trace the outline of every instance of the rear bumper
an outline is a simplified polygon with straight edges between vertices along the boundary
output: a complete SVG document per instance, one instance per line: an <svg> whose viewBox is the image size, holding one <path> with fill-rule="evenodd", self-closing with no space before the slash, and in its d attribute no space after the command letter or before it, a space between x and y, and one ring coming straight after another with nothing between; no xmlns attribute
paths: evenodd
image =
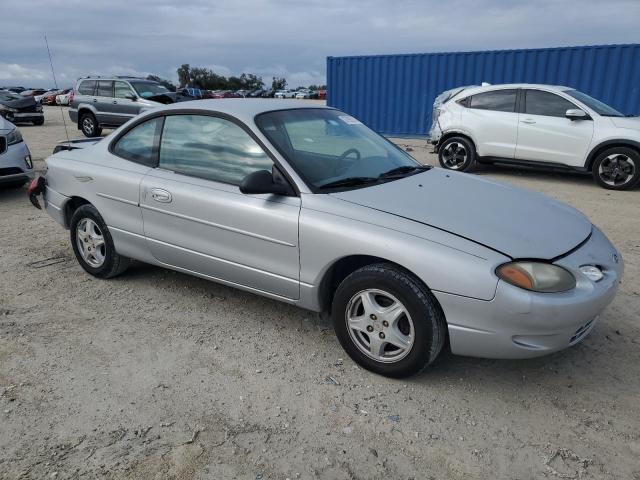
<svg viewBox="0 0 640 480"><path fill-rule="evenodd" d="M78 113L77 109L71 108L70 107L68 111L69 115L69 116L72 122L77 123L78 121Z"/></svg>
<svg viewBox="0 0 640 480"><path fill-rule="evenodd" d="M43 193L44 207L48 214L58 223L64 227L68 228L64 214L66 205L70 198L64 195L63 195L47 186Z"/></svg>
<svg viewBox="0 0 640 480"><path fill-rule="evenodd" d="M583 247L555 263L571 271L577 279L577 287L568 292L553 294L543 294L525 291L499 280L495 298L489 302L434 291L447 317L451 349L454 354L488 358L527 358L545 355L577 344L591 332L603 310L614 298L623 274L623 263L620 255L602 233L594 226L592 237ZM584 265L598 265L603 269L604 278L594 283L583 275L578 268Z"/></svg>

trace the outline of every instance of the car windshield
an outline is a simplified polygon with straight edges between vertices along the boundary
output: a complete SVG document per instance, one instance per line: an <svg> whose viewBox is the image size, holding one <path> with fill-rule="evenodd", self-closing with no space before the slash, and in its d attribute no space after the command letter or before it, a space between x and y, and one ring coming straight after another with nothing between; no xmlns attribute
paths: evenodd
<svg viewBox="0 0 640 480"><path fill-rule="evenodd" d="M611 117L624 117L625 115L606 104L580 91L571 89L569 90L565 90L565 93L571 96L584 104L588 107L593 110L597 113L602 116Z"/></svg>
<svg viewBox="0 0 640 480"><path fill-rule="evenodd" d="M389 181L427 169L403 151L387 140L371 130L356 119L338 110L319 108L303 108L268 112L257 116L256 121L259 128L269 139L314 192L327 192L336 189L356 188Z"/></svg>
<svg viewBox="0 0 640 480"><path fill-rule="evenodd" d="M162 85L156 83L148 82L133 82L132 80L131 84L140 97L147 98L169 92L167 88Z"/></svg>

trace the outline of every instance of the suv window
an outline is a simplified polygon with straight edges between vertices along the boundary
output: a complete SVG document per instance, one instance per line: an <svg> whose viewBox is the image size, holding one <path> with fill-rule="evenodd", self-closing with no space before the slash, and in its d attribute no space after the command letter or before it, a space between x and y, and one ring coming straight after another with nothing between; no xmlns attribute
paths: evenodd
<svg viewBox="0 0 640 480"><path fill-rule="evenodd" d="M250 135L237 125L227 120L217 117L193 115L174 115L166 116L160 148L159 166L175 172L239 186L245 176L258 170L270 170L273 165L272 161Z"/></svg>
<svg viewBox="0 0 640 480"><path fill-rule="evenodd" d="M467 105L471 108L488 110L506 112L515 112L515 107L517 90L511 90L498 90L481 93L471 96Z"/></svg>
<svg viewBox="0 0 640 480"><path fill-rule="evenodd" d="M158 117L147 121L136 126L119 139L113 148L113 153L123 158L148 166L155 166L157 162L157 148L158 140L162 124L162 118Z"/></svg>
<svg viewBox="0 0 640 480"><path fill-rule="evenodd" d="M114 96L117 98L129 98L134 95L133 91L130 86L126 82L120 81L114 81Z"/></svg>
<svg viewBox="0 0 640 480"><path fill-rule="evenodd" d="M113 97L113 82L111 81L98 81L98 83L97 90L95 95L97 96L106 97Z"/></svg>
<svg viewBox="0 0 640 480"><path fill-rule="evenodd" d="M94 80L86 80L81 82L78 88L78 93L82 95L92 95L94 94L94 90L97 82Z"/></svg>
<svg viewBox="0 0 640 480"><path fill-rule="evenodd" d="M578 108L573 103L555 94L549 92L537 90L525 90L525 113L537 115L560 117L565 117L566 110Z"/></svg>

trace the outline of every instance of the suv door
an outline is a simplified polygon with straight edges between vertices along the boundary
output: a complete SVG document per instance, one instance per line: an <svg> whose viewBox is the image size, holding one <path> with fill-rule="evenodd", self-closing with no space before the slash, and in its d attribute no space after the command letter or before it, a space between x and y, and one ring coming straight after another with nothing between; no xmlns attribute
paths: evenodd
<svg viewBox="0 0 640 480"><path fill-rule="evenodd" d="M96 117L100 125L117 125L114 120L115 110L113 103L114 100L113 95L113 81L109 80L98 80L93 100L93 104L96 109Z"/></svg>
<svg viewBox="0 0 640 480"><path fill-rule="evenodd" d="M572 166L584 166L584 162L593 134L594 123L591 119L573 120L566 118L565 114L567 110L580 108L567 99L551 92L533 89L525 89L522 94L524 98L522 104L518 130L518 139L516 151L516 158L522 160L557 163Z"/></svg>
<svg viewBox="0 0 640 480"><path fill-rule="evenodd" d="M124 81L115 81L114 86L113 113L114 111L113 121L120 125L125 123L138 114L139 110L139 106L137 102L137 95L129 84Z"/></svg>
<svg viewBox="0 0 640 480"><path fill-rule="evenodd" d="M461 114L461 122L472 136L476 144L477 153L479 157L496 157L510 159L514 158L517 138L518 116L516 109L517 89L500 89L475 94L457 102L465 107Z"/></svg>
<svg viewBox="0 0 640 480"><path fill-rule="evenodd" d="M274 168L273 162L260 145L238 124L227 119L206 115L175 114L166 116L160 146L159 167L149 172L142 182L140 204L143 214L145 235L150 251L158 261L175 268L232 284L290 299L299 299L299 270L298 221L300 209L300 197L268 195L245 195L240 192L238 186L246 175L255 171Z"/></svg>

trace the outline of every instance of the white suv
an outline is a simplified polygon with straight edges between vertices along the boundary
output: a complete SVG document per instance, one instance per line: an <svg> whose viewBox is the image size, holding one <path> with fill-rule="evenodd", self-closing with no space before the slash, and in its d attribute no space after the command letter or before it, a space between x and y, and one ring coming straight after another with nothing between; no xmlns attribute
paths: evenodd
<svg viewBox="0 0 640 480"><path fill-rule="evenodd" d="M466 172L477 163L502 163L559 168L592 173L597 183L606 189L630 189L640 180L640 119L627 117L609 106L577 90L566 87L533 84L462 87L444 93L436 99L430 136L432 142L437 146L439 161L442 167Z"/></svg>

